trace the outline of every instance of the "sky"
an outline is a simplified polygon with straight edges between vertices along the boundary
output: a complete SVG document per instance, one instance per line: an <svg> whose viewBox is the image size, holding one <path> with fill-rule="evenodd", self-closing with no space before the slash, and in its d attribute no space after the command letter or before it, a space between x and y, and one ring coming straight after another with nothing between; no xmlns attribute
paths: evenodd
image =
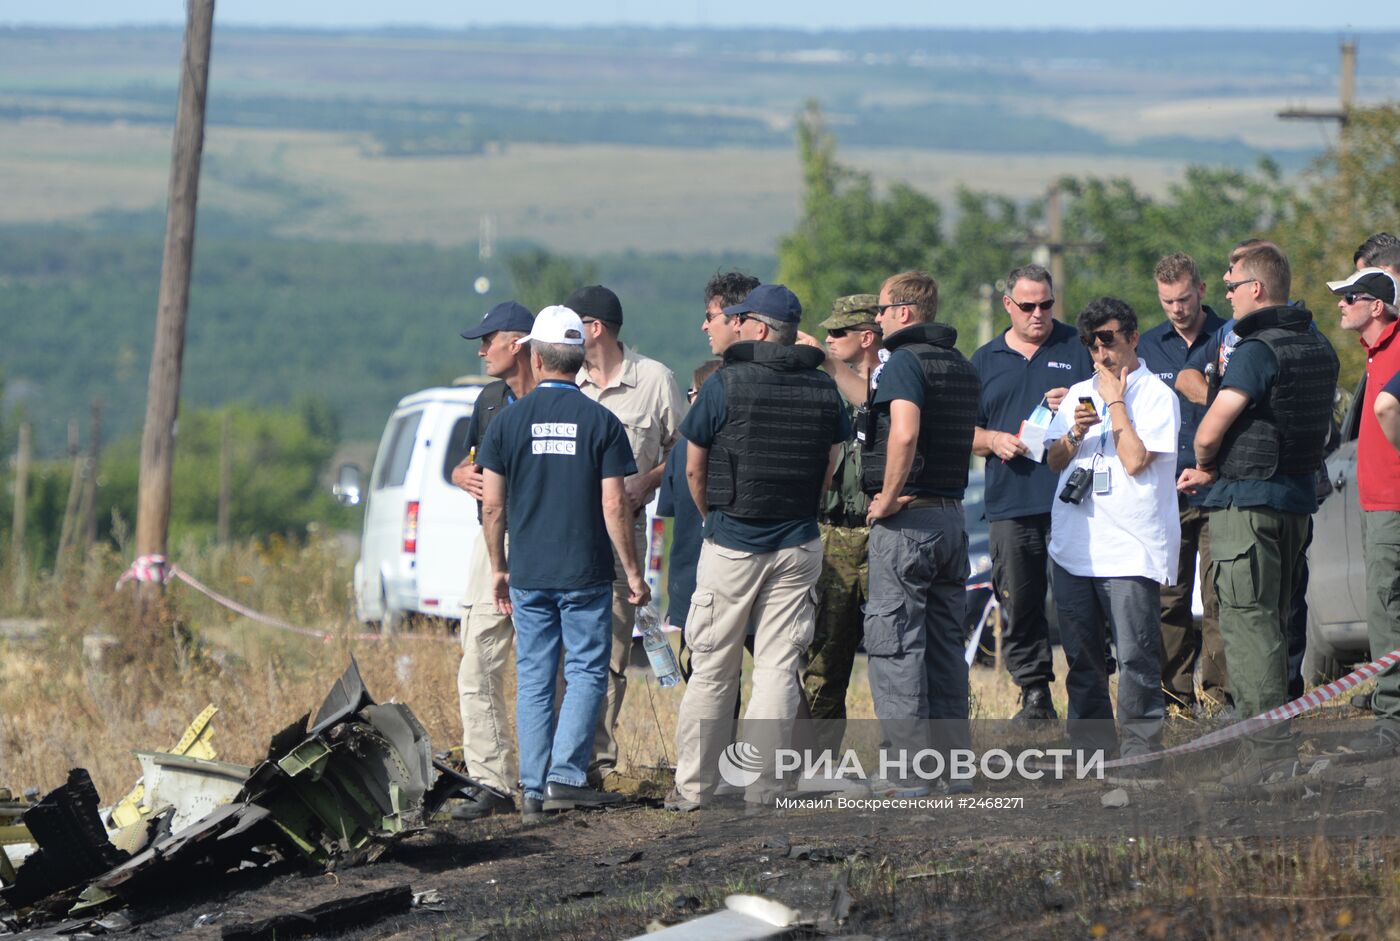
<svg viewBox="0 0 1400 941"><path fill-rule="evenodd" d="M1124 3L1120 0L1082 0L1072 3L1049 3L1044 0L1002 0L994 5L933 0L867 0L840 2L825 0L612 0L583 4L573 0L513 0L509 4L439 0L216 0L216 21L225 25L370 28L392 24L451 28L511 24L570 26L615 24L724 27L775 26L788 28L951 27L1028 29L1049 27L1090 29L1166 27L1196 29L1252 27L1310 29L1355 34L1359 27L1388 30L1400 28L1400 4L1368 4L1361 8L1321 3L1316 0L1176 0L1171 4ZM58 0L42 4L26 0L0 0L0 26L50 25L74 27L177 24L184 20L183 0Z"/></svg>

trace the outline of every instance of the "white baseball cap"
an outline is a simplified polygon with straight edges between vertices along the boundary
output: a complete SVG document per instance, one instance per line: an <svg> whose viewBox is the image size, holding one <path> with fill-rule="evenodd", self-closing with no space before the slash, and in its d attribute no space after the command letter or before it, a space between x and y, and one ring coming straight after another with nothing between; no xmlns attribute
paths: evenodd
<svg viewBox="0 0 1400 941"><path fill-rule="evenodd" d="M517 344L533 340L545 343L584 345L583 325L578 313L560 304L543 308L536 317L529 335L517 340Z"/></svg>

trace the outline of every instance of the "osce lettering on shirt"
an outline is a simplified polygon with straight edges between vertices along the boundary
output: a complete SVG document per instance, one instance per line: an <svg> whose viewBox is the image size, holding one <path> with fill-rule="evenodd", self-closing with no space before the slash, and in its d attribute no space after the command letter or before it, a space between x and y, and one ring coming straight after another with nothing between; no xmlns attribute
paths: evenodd
<svg viewBox="0 0 1400 941"><path fill-rule="evenodd" d="M577 423L547 422L531 424L532 436L532 454L576 455Z"/></svg>

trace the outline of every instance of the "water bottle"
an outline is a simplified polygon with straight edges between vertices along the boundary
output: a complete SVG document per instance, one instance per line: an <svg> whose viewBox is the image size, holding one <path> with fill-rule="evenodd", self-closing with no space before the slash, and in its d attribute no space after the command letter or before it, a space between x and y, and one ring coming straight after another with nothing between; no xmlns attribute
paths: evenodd
<svg viewBox="0 0 1400 941"><path fill-rule="evenodd" d="M654 606L649 604L636 610L636 622L642 637L643 645L659 685L663 688L673 686L679 683L681 676L675 653L659 622L659 618Z"/></svg>

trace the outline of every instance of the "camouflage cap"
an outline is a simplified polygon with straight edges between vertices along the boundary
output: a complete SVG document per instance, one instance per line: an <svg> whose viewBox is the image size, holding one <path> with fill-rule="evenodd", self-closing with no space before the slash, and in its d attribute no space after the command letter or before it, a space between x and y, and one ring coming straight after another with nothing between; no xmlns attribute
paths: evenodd
<svg viewBox="0 0 1400 941"><path fill-rule="evenodd" d="M855 327L864 324L875 324L875 308L878 302L878 296L874 294L859 294L838 298L833 302L831 315L817 326L826 330Z"/></svg>

